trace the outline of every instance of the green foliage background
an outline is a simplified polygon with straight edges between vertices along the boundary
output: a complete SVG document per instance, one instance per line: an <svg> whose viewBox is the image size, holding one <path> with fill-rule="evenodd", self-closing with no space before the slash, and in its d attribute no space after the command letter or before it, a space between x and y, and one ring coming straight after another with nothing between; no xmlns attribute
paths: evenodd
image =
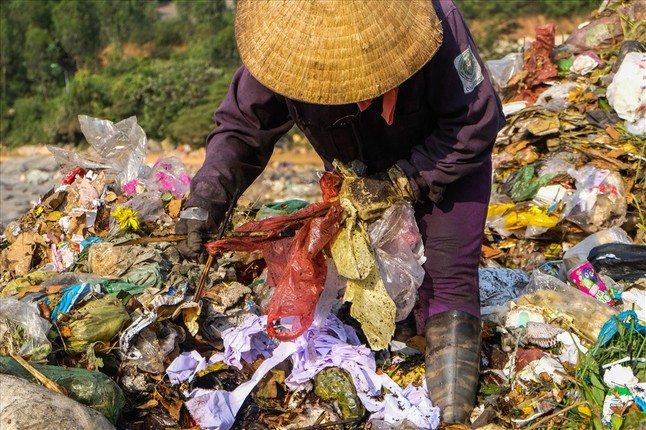
<svg viewBox="0 0 646 430"><path fill-rule="evenodd" d="M233 25L235 0L173 0L177 14L171 17L160 15L159 6L168 6L170 0L2 0L0 7L0 144L10 147L26 144L77 143L84 141L76 117L81 114L119 121L135 114L149 138L199 146L213 126L212 115L226 93L229 82L240 61L235 45ZM552 17L587 13L598 7L602 0L455 0L467 20L483 19L506 20L514 17L539 13ZM476 40L485 54L492 50L493 44L507 29L491 27L485 34L475 33ZM139 55L131 55L134 46Z"/></svg>

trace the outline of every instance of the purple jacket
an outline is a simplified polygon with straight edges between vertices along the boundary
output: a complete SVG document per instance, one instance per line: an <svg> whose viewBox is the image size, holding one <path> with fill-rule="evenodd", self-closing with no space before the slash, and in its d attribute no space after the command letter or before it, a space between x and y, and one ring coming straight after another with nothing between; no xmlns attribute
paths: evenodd
<svg viewBox="0 0 646 430"><path fill-rule="evenodd" d="M329 170L334 159L347 162L357 159L367 164L369 174L384 171L394 164L399 165L407 174L418 197L440 203L446 185L479 168L490 156L495 137L505 123L500 101L494 90L465 23L453 0L433 0L443 27L443 43L433 58L421 69L400 86L392 125L388 125L381 116L381 97L375 98L366 111L360 112L357 104L339 105L317 105L288 99L263 86L242 66L234 76L227 96L214 115L218 127L208 135L205 163L192 180L191 191L187 206L201 206L207 208L219 224L232 197L247 188L266 167L276 142L295 124L302 130Z"/></svg>

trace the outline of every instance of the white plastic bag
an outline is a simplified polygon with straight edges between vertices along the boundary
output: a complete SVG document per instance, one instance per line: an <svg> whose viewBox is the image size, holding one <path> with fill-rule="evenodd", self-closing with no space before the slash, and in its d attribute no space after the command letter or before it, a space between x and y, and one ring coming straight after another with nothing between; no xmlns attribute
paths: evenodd
<svg viewBox="0 0 646 430"><path fill-rule="evenodd" d="M523 65L523 55L520 53L511 53L500 59L487 61L486 66L489 71L491 78L495 85L502 89L507 87L510 80L517 74L522 71Z"/></svg>
<svg viewBox="0 0 646 430"><path fill-rule="evenodd" d="M578 170L570 169L568 173L576 181L576 192L568 199L564 213L566 219L578 225L586 232L593 233L604 229L622 225L625 220L627 204L624 194L623 181L619 173L597 168L589 164Z"/></svg>
<svg viewBox="0 0 646 430"><path fill-rule="evenodd" d="M607 98L609 103L617 113L618 116L626 121L625 126L628 131L635 135L642 135L646 134L646 84L646 53L632 52L626 55L619 69L607 89Z"/></svg>
<svg viewBox="0 0 646 430"><path fill-rule="evenodd" d="M409 204L400 202L387 209L382 216L368 227L370 237L381 277L388 293L395 303L396 307L395 321L400 321L406 318L412 309L417 299L417 290L423 281L425 272L422 266L425 260L422 238L415 220L413 207Z"/></svg>

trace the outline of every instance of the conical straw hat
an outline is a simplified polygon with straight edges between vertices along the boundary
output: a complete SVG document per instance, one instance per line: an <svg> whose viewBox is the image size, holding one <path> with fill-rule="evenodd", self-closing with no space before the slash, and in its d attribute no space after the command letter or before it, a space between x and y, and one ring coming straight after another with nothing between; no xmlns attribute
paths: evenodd
<svg viewBox="0 0 646 430"><path fill-rule="evenodd" d="M401 84L428 62L440 46L442 39L442 27L430 0L238 0L235 22L236 41L243 62L253 76L267 87L289 98L317 104L346 104L374 98Z"/></svg>

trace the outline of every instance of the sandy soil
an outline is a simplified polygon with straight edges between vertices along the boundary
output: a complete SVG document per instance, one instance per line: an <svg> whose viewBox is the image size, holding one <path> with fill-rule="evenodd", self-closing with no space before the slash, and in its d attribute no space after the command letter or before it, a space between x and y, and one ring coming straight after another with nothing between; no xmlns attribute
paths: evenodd
<svg viewBox="0 0 646 430"><path fill-rule="evenodd" d="M176 156L182 161L188 170L197 170L204 163L205 152L203 148L195 150L189 150L177 148L170 150L158 150L148 151L146 159L147 164L152 164L160 157L165 157ZM270 165L276 162L291 162L300 165L310 165L322 168L323 164L321 160L314 151L301 149L296 151L289 151L277 148L274 153L270 161ZM43 145L27 145L22 147L10 150L5 148L0 148L0 162L40 155L50 155L49 150Z"/></svg>

